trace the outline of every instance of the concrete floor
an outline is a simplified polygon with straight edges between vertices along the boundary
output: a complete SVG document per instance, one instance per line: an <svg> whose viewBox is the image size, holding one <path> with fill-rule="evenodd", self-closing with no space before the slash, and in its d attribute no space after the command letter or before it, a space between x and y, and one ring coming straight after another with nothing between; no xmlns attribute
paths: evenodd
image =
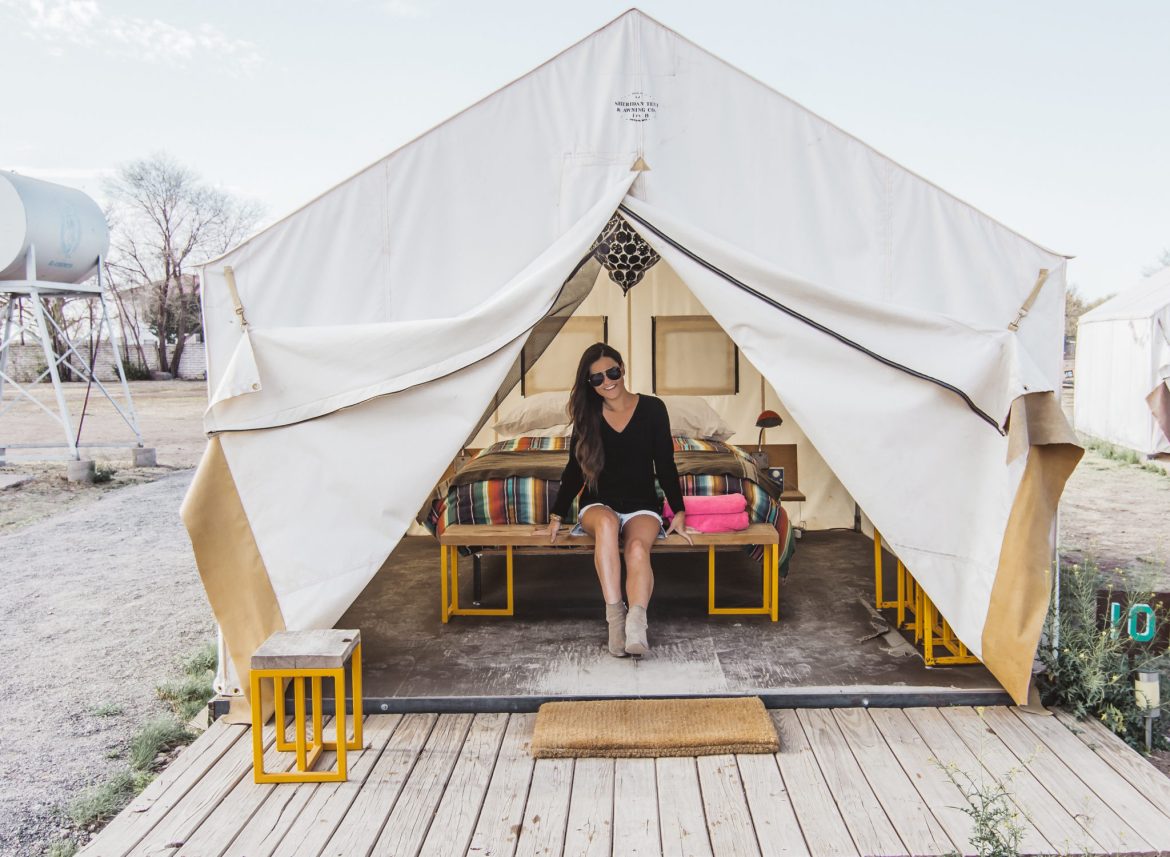
<svg viewBox="0 0 1170 857"><path fill-rule="evenodd" d="M655 559L656 587L649 613L651 654L642 660L613 658L606 652L604 610L590 556L516 556L514 617L453 617L446 626L439 621L439 550L433 538L405 538L337 626L362 629L366 710L531 710L547 699L618 696L758 694L770 705L872 705L1003 704L1011 701L982 665L926 669L919 654L873 610L872 541L856 532L808 532L798 544L788 577L782 582L778 623L761 616L708 616L706 554L662 554ZM742 552L720 553L717 558L719 606L760 603L759 565ZM483 606L504 605L504 558L490 555L483 560ZM471 558L461 559L461 605L471 604Z"/></svg>

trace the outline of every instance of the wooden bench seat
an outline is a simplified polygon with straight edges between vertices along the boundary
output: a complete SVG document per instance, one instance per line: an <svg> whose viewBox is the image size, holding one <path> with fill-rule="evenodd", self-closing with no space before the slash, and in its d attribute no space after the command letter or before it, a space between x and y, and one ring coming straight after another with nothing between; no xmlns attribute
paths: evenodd
<svg viewBox="0 0 1170 857"><path fill-rule="evenodd" d="M555 544L550 544L548 534L540 534L533 525L476 525L456 524L446 528L440 537L441 617L444 624L454 615L514 616L514 555L517 549L521 552L554 555L561 552L593 548L593 536L569 536L570 526L563 527ZM655 542L652 552L687 552L706 549L708 556L708 614L713 615L769 615L774 623L778 618L779 556L779 533L772 524L751 524L746 530L723 533L692 533L693 546L677 533ZM717 547L733 547L747 545L765 545L762 574L762 603L760 607L738 608L717 607L715 603L715 552ZM458 567L458 547L492 547L502 549L506 556L506 583L507 607L500 609L468 608L459 606Z"/></svg>

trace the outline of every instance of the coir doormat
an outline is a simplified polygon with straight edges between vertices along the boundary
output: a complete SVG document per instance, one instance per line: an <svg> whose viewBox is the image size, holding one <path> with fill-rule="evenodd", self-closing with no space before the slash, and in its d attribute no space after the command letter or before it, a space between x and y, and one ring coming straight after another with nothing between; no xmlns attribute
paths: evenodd
<svg viewBox="0 0 1170 857"><path fill-rule="evenodd" d="M779 750L779 740L772 721L759 697L658 699L555 702L540 705L530 751L535 758L691 756L733 753L773 753Z"/></svg>

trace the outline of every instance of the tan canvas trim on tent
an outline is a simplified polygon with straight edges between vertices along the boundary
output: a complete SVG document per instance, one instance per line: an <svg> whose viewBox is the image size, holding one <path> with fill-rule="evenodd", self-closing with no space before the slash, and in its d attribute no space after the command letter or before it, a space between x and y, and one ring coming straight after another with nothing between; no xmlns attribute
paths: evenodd
<svg viewBox="0 0 1170 857"><path fill-rule="evenodd" d="M1027 704L1033 664L1049 602L1053 580L1051 529L1064 485L1084 453L1053 392L1024 395L1013 402L1009 424L1009 461L1027 450L1025 471L1011 509L982 636L982 661L1019 705Z"/></svg>
<svg viewBox="0 0 1170 857"><path fill-rule="evenodd" d="M214 614L222 630L226 646L244 695L233 698L227 722L250 722L250 709L247 703L250 656L273 632L286 629L284 620L218 437L212 435L181 509L181 516L191 539L198 568ZM270 693L266 690L264 701L265 718L272 709Z"/></svg>
<svg viewBox="0 0 1170 857"><path fill-rule="evenodd" d="M1147 396L1146 401L1157 423L1165 436L1170 440L1170 382L1163 381Z"/></svg>

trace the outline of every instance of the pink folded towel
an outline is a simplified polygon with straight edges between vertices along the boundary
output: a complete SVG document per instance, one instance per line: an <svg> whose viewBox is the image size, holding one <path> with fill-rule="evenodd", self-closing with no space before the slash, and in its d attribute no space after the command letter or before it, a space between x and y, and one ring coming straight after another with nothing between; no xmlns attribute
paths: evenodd
<svg viewBox="0 0 1170 857"><path fill-rule="evenodd" d="M688 528L707 533L730 532L746 529L750 523L746 507L746 499L743 494L735 494L708 496L684 496L684 504L687 514L686 524ZM667 501L664 508L664 518L669 521L675 515Z"/></svg>
<svg viewBox="0 0 1170 857"><path fill-rule="evenodd" d="M747 504L746 497L740 493L708 496L688 495L683 497L685 509L689 516L693 514L732 514L745 511ZM668 518L674 515L667 501L664 511L664 516Z"/></svg>

